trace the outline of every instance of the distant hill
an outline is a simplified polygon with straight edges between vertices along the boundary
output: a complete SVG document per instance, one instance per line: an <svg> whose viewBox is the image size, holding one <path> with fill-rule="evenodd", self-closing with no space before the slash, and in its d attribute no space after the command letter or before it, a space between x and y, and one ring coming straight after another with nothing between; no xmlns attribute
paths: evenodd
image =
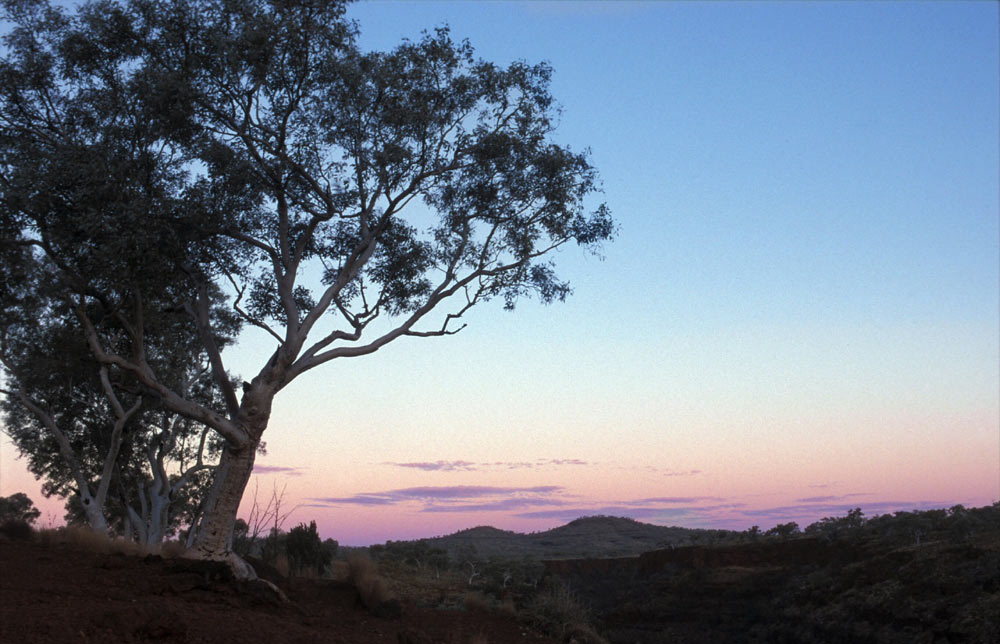
<svg viewBox="0 0 1000 644"><path fill-rule="evenodd" d="M605 516L594 516L577 519L565 525L543 532L524 534L483 526L460 531L450 535L422 540L431 546L445 550L451 555L473 549L478 558L501 557L505 558L562 559L597 557L618 557L635 556L651 550L696 543L718 542L735 540L738 533L730 531L693 529L652 525L626 518Z"/></svg>

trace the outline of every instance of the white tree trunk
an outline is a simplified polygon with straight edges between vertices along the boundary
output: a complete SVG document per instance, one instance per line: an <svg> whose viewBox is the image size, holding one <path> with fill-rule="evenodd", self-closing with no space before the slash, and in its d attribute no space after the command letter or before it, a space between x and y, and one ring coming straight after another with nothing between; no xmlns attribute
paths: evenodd
<svg viewBox="0 0 1000 644"><path fill-rule="evenodd" d="M93 531L104 535L108 535L108 527L104 512L103 503L95 499L87 489L81 490L80 499L90 527Z"/></svg>
<svg viewBox="0 0 1000 644"><path fill-rule="evenodd" d="M165 530L167 523L167 515L169 504L169 500L163 492L169 493L169 489L165 490L156 490L150 494L149 513L146 546L151 552L158 553L161 549Z"/></svg>
<svg viewBox="0 0 1000 644"><path fill-rule="evenodd" d="M232 540L232 533L239 505L253 468L256 450L256 440L254 445L238 450L227 447L223 452L215 475L215 479L205 504L194 547L198 558L214 560L227 560L231 554Z"/></svg>

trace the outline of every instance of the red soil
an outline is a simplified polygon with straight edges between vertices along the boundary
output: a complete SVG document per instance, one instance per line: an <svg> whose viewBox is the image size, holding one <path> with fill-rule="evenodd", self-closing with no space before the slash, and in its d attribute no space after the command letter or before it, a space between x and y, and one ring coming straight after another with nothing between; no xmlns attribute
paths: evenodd
<svg viewBox="0 0 1000 644"><path fill-rule="evenodd" d="M486 611L440 610L406 598L401 599L402 615L394 618L376 617L361 605L356 591L344 581L291 579L278 582L290 601L281 603L263 585L225 580L218 571L184 561L96 552L70 544L0 541L0 642L7 644L143 642L182 643L289 644L509 644L520 643L551 644L556 641L533 632L508 614Z"/></svg>

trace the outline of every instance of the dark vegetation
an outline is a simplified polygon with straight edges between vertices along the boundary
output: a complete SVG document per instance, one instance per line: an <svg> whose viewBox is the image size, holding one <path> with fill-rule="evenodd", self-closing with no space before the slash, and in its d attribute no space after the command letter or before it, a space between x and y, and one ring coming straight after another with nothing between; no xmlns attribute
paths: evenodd
<svg viewBox="0 0 1000 644"><path fill-rule="evenodd" d="M597 629L612 643L694 643L725 642L893 644L961 642L986 644L1000 641L1000 504L981 508L901 512L866 519L859 509L817 522L796 536L762 535L747 543L687 547L655 551L627 559L592 559L547 562L547 570L559 576L592 611Z"/></svg>
<svg viewBox="0 0 1000 644"><path fill-rule="evenodd" d="M484 603L497 607L507 605L556 637L603 638L612 643L805 642L827 643L1000 642L1000 504L986 507L903 512L866 518L860 508L815 522L802 530L792 522L761 530L757 525L743 532L666 528L615 517L587 517L550 531L527 535L480 527L438 538L373 546L371 555L390 570L404 567L430 578L448 571L461 575Z"/></svg>
<svg viewBox="0 0 1000 644"><path fill-rule="evenodd" d="M0 497L0 535L13 539L30 539L32 534L32 525L41 514L29 497L23 493L16 493L8 497Z"/></svg>
<svg viewBox="0 0 1000 644"><path fill-rule="evenodd" d="M25 496L0 499L0 525L0 544L4 619L17 628L31 618L23 577L52 584L46 591L71 605L89 596L107 594L121 575L130 588L120 593L149 607L131 622L114 612L124 631L120 641L148 641L128 633L168 632L163 641L194 642L232 636L232 620L268 619L299 635L295 641L494 643L540 640L585 643L895 643L994 643L1000 635L1000 506L905 512L867 518L859 508L800 529L795 524L780 524L769 530L701 531L653 526L622 518L589 517L546 532L524 535L481 527L438 538L350 549L320 538L313 522L248 540L247 558L288 596L288 605L264 588L234 579L224 566L218 571L195 569L217 563L172 561L183 546L163 550L166 558L145 556L133 543L111 542L82 528L35 532L28 523L38 514ZM73 617L82 641L96 641L108 611L96 615L83 612ZM162 605L180 626L166 627L157 615ZM640 543L656 538L659 548L645 549ZM93 566L73 577L66 568ZM259 636L275 637L272 629L259 627ZM192 601L209 607L188 612ZM230 615L205 616L224 607ZM39 637L31 642L64 641Z"/></svg>

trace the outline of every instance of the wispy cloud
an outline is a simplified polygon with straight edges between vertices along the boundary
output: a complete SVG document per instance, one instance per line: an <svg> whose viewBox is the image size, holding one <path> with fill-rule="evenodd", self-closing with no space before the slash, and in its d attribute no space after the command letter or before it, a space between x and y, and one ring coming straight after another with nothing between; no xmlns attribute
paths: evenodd
<svg viewBox="0 0 1000 644"><path fill-rule="evenodd" d="M639 507L616 505L595 507L579 506L556 509L532 511L519 513L513 515L519 518L530 519L551 519L565 521L570 521L581 517L601 515L607 516L626 517L636 519L650 519L669 520L689 515L690 510L686 508L665 508Z"/></svg>
<svg viewBox="0 0 1000 644"><path fill-rule="evenodd" d="M309 505L316 506L345 505L379 506L398 504L401 501L388 496L373 494L359 494L349 497L335 497L317 498L309 499L315 503Z"/></svg>
<svg viewBox="0 0 1000 644"><path fill-rule="evenodd" d="M439 460L434 462L406 462L402 463L392 462L386 462L382 465L387 465L404 468L418 469L426 471L473 471L478 469L478 464L462 460L450 461Z"/></svg>
<svg viewBox="0 0 1000 644"><path fill-rule="evenodd" d="M508 487L490 486L421 486L370 493L361 493L347 497L327 497L309 499L314 503L328 505L351 505L380 506L416 502L422 502L427 504L424 511L464 511L462 510L430 509L443 507L442 503L454 508L491 507L498 510L536 505L552 505L558 503L549 497L563 495L564 488L557 486ZM482 503L470 504L465 502L481 499L489 499L493 499Z"/></svg>
<svg viewBox="0 0 1000 644"><path fill-rule="evenodd" d="M844 501L852 497L867 496L872 496L874 493L848 493L850 494L836 495L818 496L802 498L794 500L798 503L827 503L837 501Z"/></svg>
<svg viewBox="0 0 1000 644"><path fill-rule="evenodd" d="M304 468L281 466L275 466L255 464L253 469L253 473L258 474L283 474L289 476L300 476L304 475Z"/></svg>
<svg viewBox="0 0 1000 644"><path fill-rule="evenodd" d="M629 471L640 471L655 474L666 477L684 477L695 476L703 474L705 470L699 469L678 470L670 468L666 468L653 465L644 465L640 466L630 465L617 465L618 469Z"/></svg>
<svg viewBox="0 0 1000 644"><path fill-rule="evenodd" d="M550 506L561 506L566 505L567 501L559 499L532 497L519 497L517 498L508 498L485 503L467 504L429 505L422 509L421 512L434 513L481 512L501 512L531 507Z"/></svg>
<svg viewBox="0 0 1000 644"><path fill-rule="evenodd" d="M389 494L403 498L412 499L463 499L487 496L517 494L526 494L533 495L558 493L564 490L561 486L507 487L485 486L426 486L422 487L414 487L391 491Z"/></svg>
<svg viewBox="0 0 1000 644"><path fill-rule="evenodd" d="M570 458L560 459L538 459L534 461L512 461L474 462L462 460L448 460L405 462L383 462L382 465L428 471L449 472L488 471L526 469L536 469L566 466L585 466L590 464L580 459Z"/></svg>
<svg viewBox="0 0 1000 644"><path fill-rule="evenodd" d="M516 514L517 518L534 519L570 520L585 516L605 515L666 522L680 523L688 527L695 527L710 524L721 515L729 515L746 507L746 503L729 501L720 497L654 497L650 498L620 501L611 505L590 505L577 503L570 507L529 511Z"/></svg>
<svg viewBox="0 0 1000 644"><path fill-rule="evenodd" d="M709 501L716 502L723 502L725 499L718 497L654 497L650 498L639 499L625 502L630 505L668 504L689 504Z"/></svg>

